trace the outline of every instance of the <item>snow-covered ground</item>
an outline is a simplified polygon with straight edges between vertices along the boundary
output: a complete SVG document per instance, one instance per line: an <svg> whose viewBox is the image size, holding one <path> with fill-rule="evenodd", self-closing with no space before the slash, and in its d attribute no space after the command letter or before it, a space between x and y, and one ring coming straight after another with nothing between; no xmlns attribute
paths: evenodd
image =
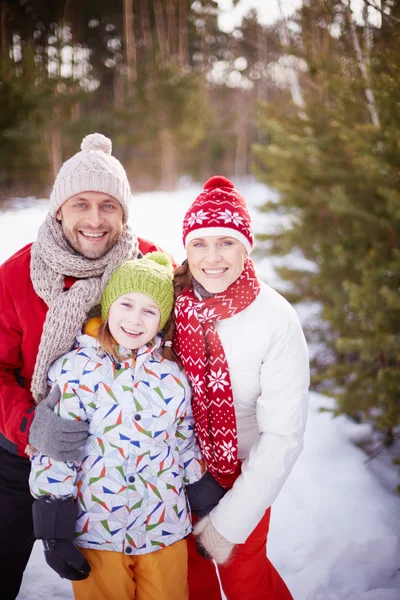
<svg viewBox="0 0 400 600"><path fill-rule="evenodd" d="M332 419L328 413L319 413L319 406L332 406L332 400L311 392L309 418L305 440L305 448L281 494L274 505L269 540L269 555L289 586L295 600L400 600L400 502L390 486L384 486L366 461L364 453L348 440L357 437L357 426L343 417ZM184 212L200 190L200 186L191 185L173 193L157 192L135 195L131 223L137 233L156 242L180 261L184 258L180 229ZM23 202L18 203L19 208L0 213L0 263L20 247L35 239L37 230L47 211L47 201L30 201L25 209ZM61 579L45 564L40 543L37 543L25 574L18 600L73 599L70 583ZM251 206L256 230L265 225L270 217L259 214L255 209L270 193L263 185L248 181L237 182L237 187ZM277 280L272 270L273 260L266 258L258 262L263 279L273 284Z"/></svg>

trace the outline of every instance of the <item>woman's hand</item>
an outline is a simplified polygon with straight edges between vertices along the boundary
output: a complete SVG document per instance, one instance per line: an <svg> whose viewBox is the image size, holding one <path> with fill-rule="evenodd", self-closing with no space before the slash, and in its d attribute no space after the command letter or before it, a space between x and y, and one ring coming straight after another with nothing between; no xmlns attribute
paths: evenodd
<svg viewBox="0 0 400 600"><path fill-rule="evenodd" d="M234 545L219 534L213 525L209 516L207 515L198 522L195 526L193 532L197 539L196 541L203 547L209 557L214 560L219 564L223 564L227 562L231 555Z"/></svg>

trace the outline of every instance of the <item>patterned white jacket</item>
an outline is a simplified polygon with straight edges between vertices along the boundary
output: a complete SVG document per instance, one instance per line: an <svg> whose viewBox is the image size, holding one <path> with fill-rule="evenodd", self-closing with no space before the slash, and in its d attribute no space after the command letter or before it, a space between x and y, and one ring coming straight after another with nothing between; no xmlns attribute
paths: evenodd
<svg viewBox="0 0 400 600"><path fill-rule="evenodd" d="M55 410L63 418L89 421L89 436L85 445L84 459L81 464L56 461L37 453L32 459L30 482L31 493L36 498L45 495L77 498L79 510L76 526L76 544L83 547L116 551L128 554L146 554L183 539L191 530L184 484L193 483L202 477L202 458L195 441L190 403L191 392L185 375L174 362L160 358L160 339L151 347L142 347L134 360L129 351L124 351L123 358L119 364L102 350L95 339L88 335L80 335L77 340L78 347L54 363L49 372L50 385L58 384L62 392L62 398Z"/></svg>

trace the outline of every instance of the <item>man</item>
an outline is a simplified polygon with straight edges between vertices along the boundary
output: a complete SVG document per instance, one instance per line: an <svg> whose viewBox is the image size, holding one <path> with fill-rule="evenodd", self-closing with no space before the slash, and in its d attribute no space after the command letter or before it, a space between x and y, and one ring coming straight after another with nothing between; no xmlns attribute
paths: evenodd
<svg viewBox="0 0 400 600"><path fill-rule="evenodd" d="M111 140L100 134L91 134L82 141L81 150L63 165L56 179L50 199L49 213L41 227L36 241L23 248L0 266L0 567L0 599L14 600L18 594L22 578L34 541L32 522L32 500L28 485L30 462L27 455L29 444L58 460L79 458L81 447L87 436L87 424L60 419L52 411L58 396L39 403L47 394L47 371L53 361L72 348L75 336L89 313L95 311L111 273L126 260L157 249L152 243L136 238L127 224L131 192L125 171L117 159L111 155Z"/></svg>

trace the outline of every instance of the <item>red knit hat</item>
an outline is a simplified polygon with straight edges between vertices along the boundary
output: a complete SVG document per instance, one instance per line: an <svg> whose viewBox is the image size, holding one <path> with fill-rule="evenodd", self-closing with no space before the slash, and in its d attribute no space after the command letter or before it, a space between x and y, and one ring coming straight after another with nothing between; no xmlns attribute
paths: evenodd
<svg viewBox="0 0 400 600"><path fill-rule="evenodd" d="M196 199L186 213L183 223L183 242L186 247L193 238L204 236L229 236L241 241L249 254L253 245L253 238L251 226L251 219L244 199L234 188L233 183L223 176L213 176L204 184L204 190Z"/></svg>

